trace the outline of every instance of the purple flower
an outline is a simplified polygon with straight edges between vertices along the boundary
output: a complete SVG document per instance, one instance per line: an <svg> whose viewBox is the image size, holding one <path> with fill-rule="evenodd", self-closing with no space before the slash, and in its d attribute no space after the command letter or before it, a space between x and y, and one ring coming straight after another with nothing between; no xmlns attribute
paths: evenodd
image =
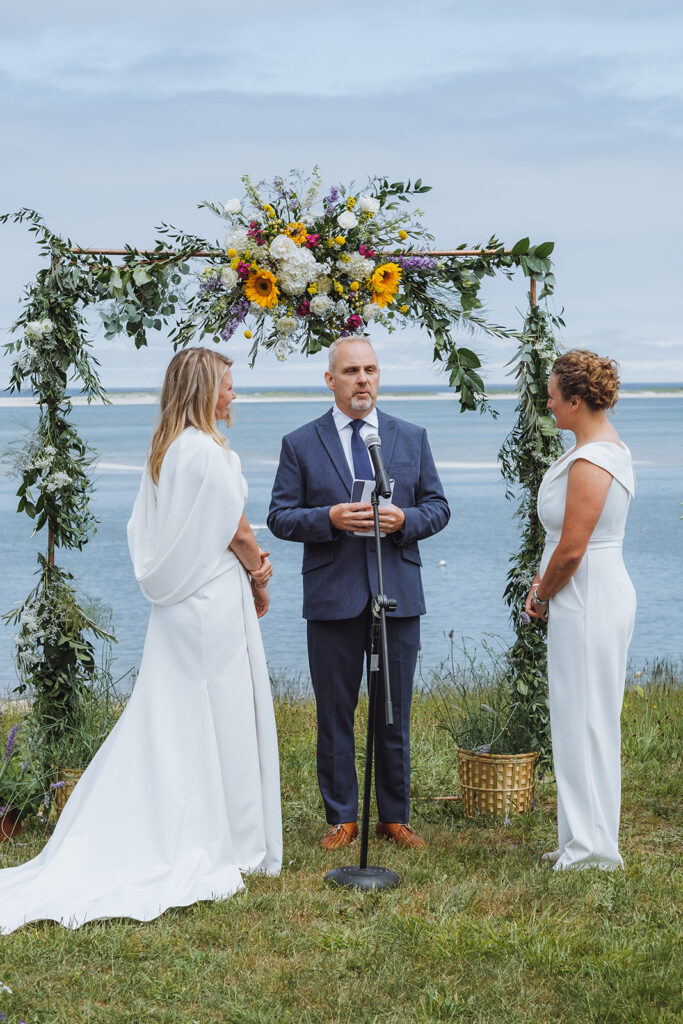
<svg viewBox="0 0 683 1024"><path fill-rule="evenodd" d="M339 199L339 190L335 185L331 189L329 194L324 198L325 214L330 215L333 211Z"/></svg>
<svg viewBox="0 0 683 1024"><path fill-rule="evenodd" d="M490 751L490 745L486 744L477 747L475 752L479 754L488 754Z"/></svg>
<svg viewBox="0 0 683 1024"><path fill-rule="evenodd" d="M222 289L223 285L221 278L218 276L213 276L202 279L198 290L203 293L211 293Z"/></svg>
<svg viewBox="0 0 683 1024"><path fill-rule="evenodd" d="M16 740L16 736L19 729L20 725L16 723L10 730L7 738L5 750L3 757L7 763L12 755Z"/></svg>
<svg viewBox="0 0 683 1024"><path fill-rule="evenodd" d="M58 790L64 788L65 784L66 783L62 780L59 781L55 783L50 783L50 789L53 790Z"/></svg>
<svg viewBox="0 0 683 1024"><path fill-rule="evenodd" d="M523 625L528 625L531 621L530 616L523 610L520 615L520 623Z"/></svg>
<svg viewBox="0 0 683 1024"><path fill-rule="evenodd" d="M243 295L234 303L229 317L221 333L221 339L226 342L231 338L237 328L244 320L247 314L249 306L249 301Z"/></svg>
<svg viewBox="0 0 683 1024"><path fill-rule="evenodd" d="M294 211L298 210L300 205L298 200L296 198L292 198L290 203L290 207L292 211Z"/></svg>
<svg viewBox="0 0 683 1024"><path fill-rule="evenodd" d="M393 255L391 260L404 269L409 270L433 270L436 266L436 259L425 256L409 256Z"/></svg>

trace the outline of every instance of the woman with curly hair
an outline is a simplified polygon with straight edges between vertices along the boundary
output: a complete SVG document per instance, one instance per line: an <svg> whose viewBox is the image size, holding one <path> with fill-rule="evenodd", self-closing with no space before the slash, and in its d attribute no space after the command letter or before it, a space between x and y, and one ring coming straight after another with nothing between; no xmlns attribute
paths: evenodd
<svg viewBox="0 0 683 1024"><path fill-rule="evenodd" d="M0 872L0 934L33 920L51 919L73 929L93 919L126 917L147 922L167 909L228 896L243 887L243 873L279 874L282 852L278 751L269 677L257 619L268 609L267 582L273 570L265 552L261 551L245 516L246 488L238 458L215 423L227 420L234 395L230 359L206 348L188 348L178 353L168 366L161 395L161 412L128 528L129 548L137 581L152 606L138 679L122 716L74 789L43 852L31 862Z"/></svg>
<svg viewBox="0 0 683 1024"><path fill-rule="evenodd" d="M555 360L548 384L548 406L559 428L573 432L576 444L548 469L538 493L538 514L546 533L546 545L539 570L526 599L525 609L532 618L548 619L548 670L553 757L558 793L558 849L542 856L558 870L594 866L608 870L624 866L618 847L621 776L620 751L620 721L628 650L634 623L637 597L621 556L625 522L635 483L630 453L606 416L618 398L619 381L616 362L584 350L573 350Z"/></svg>

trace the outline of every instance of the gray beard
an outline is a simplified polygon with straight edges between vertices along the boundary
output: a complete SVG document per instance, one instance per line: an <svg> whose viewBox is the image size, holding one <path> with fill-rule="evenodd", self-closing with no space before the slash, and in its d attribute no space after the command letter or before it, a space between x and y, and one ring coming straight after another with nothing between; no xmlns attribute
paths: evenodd
<svg viewBox="0 0 683 1024"><path fill-rule="evenodd" d="M371 398L363 399L354 396L351 400L351 408L355 411L368 411L372 409L373 405L373 401Z"/></svg>

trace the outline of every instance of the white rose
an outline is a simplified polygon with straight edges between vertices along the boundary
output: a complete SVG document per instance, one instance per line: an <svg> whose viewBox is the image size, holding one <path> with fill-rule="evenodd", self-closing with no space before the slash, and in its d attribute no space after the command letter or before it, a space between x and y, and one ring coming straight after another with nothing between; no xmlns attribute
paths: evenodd
<svg viewBox="0 0 683 1024"><path fill-rule="evenodd" d="M43 336L44 332L42 326L43 321L32 321L27 323L24 330L26 337L32 340L40 340Z"/></svg>
<svg viewBox="0 0 683 1024"><path fill-rule="evenodd" d="M234 289L238 281L238 274L230 267L223 267L220 274L224 287L228 292Z"/></svg>
<svg viewBox="0 0 683 1024"><path fill-rule="evenodd" d="M376 317L382 311L382 307L375 303L371 302L364 305L362 312L363 319L368 322Z"/></svg>
<svg viewBox="0 0 683 1024"><path fill-rule="evenodd" d="M278 320L275 325L277 332L283 337L287 337L295 331L299 325L299 321L298 318L291 315L287 315Z"/></svg>
<svg viewBox="0 0 683 1024"><path fill-rule="evenodd" d="M348 230L358 225L357 217L350 210L346 210L341 213L337 219L337 222L340 228L344 230Z"/></svg>
<svg viewBox="0 0 683 1024"><path fill-rule="evenodd" d="M227 214L240 214L242 209L240 199L234 198L228 201L224 206L224 212Z"/></svg>
<svg viewBox="0 0 683 1024"><path fill-rule="evenodd" d="M325 316L332 308L334 304L330 298L326 295L320 295L316 294L310 301L310 312L317 316Z"/></svg>
<svg viewBox="0 0 683 1024"><path fill-rule="evenodd" d="M362 212L375 214L379 211L380 205L379 200L371 196L361 195L358 201L358 206Z"/></svg>
<svg viewBox="0 0 683 1024"><path fill-rule="evenodd" d="M328 275L324 275L317 279L317 284L318 294L322 295L326 295L331 291L332 287L332 280Z"/></svg>
<svg viewBox="0 0 683 1024"><path fill-rule="evenodd" d="M288 256L294 255L299 249L290 237L281 234L274 238L270 245L269 252L272 257L279 260L284 259Z"/></svg>
<svg viewBox="0 0 683 1024"><path fill-rule="evenodd" d="M341 260L337 262L337 268L351 279L359 281L365 280L375 269L373 261L367 259L359 253L352 253L346 261Z"/></svg>
<svg viewBox="0 0 683 1024"><path fill-rule="evenodd" d="M52 322L49 318L43 318L39 323L40 330L43 335L50 334L53 330L54 326Z"/></svg>

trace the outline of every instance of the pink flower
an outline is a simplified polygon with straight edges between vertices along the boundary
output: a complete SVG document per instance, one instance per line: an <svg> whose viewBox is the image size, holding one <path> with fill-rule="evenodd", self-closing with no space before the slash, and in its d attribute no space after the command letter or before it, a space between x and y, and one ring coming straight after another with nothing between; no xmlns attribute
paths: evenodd
<svg viewBox="0 0 683 1024"><path fill-rule="evenodd" d="M359 251L361 255L369 259L375 257L375 252L371 249L363 244L359 245Z"/></svg>
<svg viewBox="0 0 683 1024"><path fill-rule="evenodd" d="M251 270L250 265L243 261L239 261L237 268L237 273L242 279L246 279L250 276Z"/></svg>
<svg viewBox="0 0 683 1024"><path fill-rule="evenodd" d="M308 299L303 299L296 308L295 313L300 316L304 316L309 315L310 311L310 303Z"/></svg>
<svg viewBox="0 0 683 1024"><path fill-rule="evenodd" d="M346 327L353 330L357 329L361 327L363 323L362 317L357 314L353 314L349 316L346 322Z"/></svg>
<svg viewBox="0 0 683 1024"><path fill-rule="evenodd" d="M305 246L310 249L318 247L319 242L319 234L307 234L306 237Z"/></svg>

